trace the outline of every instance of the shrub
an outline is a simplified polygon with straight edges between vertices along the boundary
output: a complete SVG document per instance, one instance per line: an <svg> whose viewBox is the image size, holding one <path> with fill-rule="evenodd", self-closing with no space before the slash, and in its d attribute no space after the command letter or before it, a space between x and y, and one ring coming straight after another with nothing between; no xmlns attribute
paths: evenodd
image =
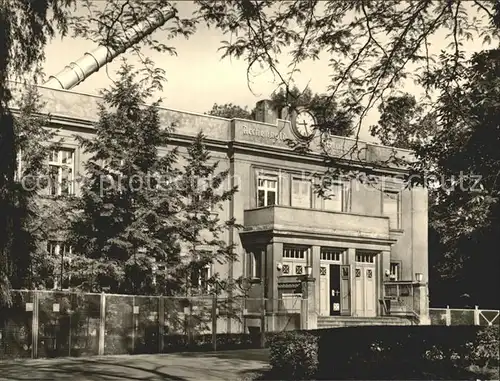
<svg viewBox="0 0 500 381"><path fill-rule="evenodd" d="M318 365L318 341L317 337L306 332L294 331L282 333L269 339L270 357L270 364L272 369L272 373L280 379L310 379L316 374Z"/></svg>
<svg viewBox="0 0 500 381"><path fill-rule="evenodd" d="M499 356L500 341L499 343L500 330L498 326L488 326L478 332L476 340L473 345L472 352L470 356L470 370L481 379L499 379Z"/></svg>
<svg viewBox="0 0 500 381"><path fill-rule="evenodd" d="M339 329L323 330L319 332L318 361L318 377L322 379L346 379L355 378L368 380L373 379L481 379L498 376L498 327L487 328L472 326L400 326L372 327L351 327Z"/></svg>

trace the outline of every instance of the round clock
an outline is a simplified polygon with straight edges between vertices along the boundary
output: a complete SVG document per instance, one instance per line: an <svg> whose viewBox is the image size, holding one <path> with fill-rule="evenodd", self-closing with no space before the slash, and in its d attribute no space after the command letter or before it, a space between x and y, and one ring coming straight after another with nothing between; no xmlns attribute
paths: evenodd
<svg viewBox="0 0 500 381"><path fill-rule="evenodd" d="M298 133L302 137L307 138L312 135L314 131L314 127L316 123L314 116L310 112L303 110L298 112L295 121L295 127Z"/></svg>

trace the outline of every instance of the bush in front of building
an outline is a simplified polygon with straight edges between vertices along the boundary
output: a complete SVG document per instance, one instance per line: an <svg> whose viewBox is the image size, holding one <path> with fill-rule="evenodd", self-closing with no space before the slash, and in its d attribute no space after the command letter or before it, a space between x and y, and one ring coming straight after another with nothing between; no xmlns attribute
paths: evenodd
<svg viewBox="0 0 500 381"><path fill-rule="evenodd" d="M276 335L268 340L270 351L271 379L293 379L297 380L306 379L311 379L317 374L318 360L318 337L314 334L303 331L288 331Z"/></svg>
<svg viewBox="0 0 500 381"><path fill-rule="evenodd" d="M318 371L315 379L361 379L365 380L382 379L488 379L498 379L498 327L454 326L366 326L324 330L318 331Z"/></svg>

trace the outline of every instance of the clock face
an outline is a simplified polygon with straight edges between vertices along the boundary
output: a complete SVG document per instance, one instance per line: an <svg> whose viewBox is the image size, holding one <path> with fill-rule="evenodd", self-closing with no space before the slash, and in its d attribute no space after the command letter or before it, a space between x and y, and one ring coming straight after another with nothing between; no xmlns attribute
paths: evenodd
<svg viewBox="0 0 500 381"><path fill-rule="evenodd" d="M314 118L312 114L307 111L303 111L299 112L296 118L295 125L298 133L303 137L310 137L312 134L314 130L314 126L316 123Z"/></svg>

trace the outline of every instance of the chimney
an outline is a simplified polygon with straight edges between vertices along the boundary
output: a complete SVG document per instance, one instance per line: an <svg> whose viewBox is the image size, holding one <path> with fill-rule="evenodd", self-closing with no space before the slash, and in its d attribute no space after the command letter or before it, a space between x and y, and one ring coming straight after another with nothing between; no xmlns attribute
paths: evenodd
<svg viewBox="0 0 500 381"><path fill-rule="evenodd" d="M277 123L278 115L277 110L273 106L271 100L266 99L260 101L256 103L255 112L255 120L257 121L274 125Z"/></svg>

